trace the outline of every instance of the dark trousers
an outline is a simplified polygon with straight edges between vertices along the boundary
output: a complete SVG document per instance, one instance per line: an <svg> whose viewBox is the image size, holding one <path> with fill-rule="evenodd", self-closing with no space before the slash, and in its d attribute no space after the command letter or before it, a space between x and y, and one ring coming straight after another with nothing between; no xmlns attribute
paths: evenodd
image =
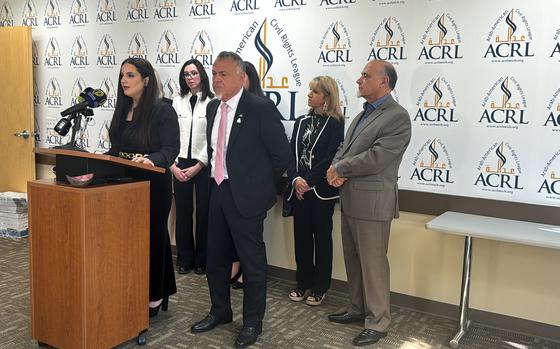
<svg viewBox="0 0 560 349"><path fill-rule="evenodd" d="M244 284L243 315L244 326L261 326L264 315L266 302L266 289L267 263L265 245L263 239L263 224L266 214L248 218L242 216L235 205L228 180L224 181L219 187L212 178L211 185L209 212L209 220L207 260L207 275L212 305L210 313L218 319L231 319L232 313L230 298L230 283L231 265L236 251L243 269Z"/></svg>
<svg viewBox="0 0 560 349"><path fill-rule="evenodd" d="M176 210L176 234L177 256L177 266L195 267L194 266L206 267L206 255L208 220L208 200L209 195L208 190L208 170L205 166L195 177L185 182L181 182L174 178L174 187ZM182 169L193 166L197 163L198 160L179 158L178 167ZM196 222L195 233L193 236L193 211L194 207L193 203L196 203Z"/></svg>
<svg viewBox="0 0 560 349"><path fill-rule="evenodd" d="M127 175L136 179L150 180L150 252L149 301L156 301L173 294L176 293L176 287L168 228L167 223L170 210L172 197L171 178L171 174L168 169L165 174L154 173L132 169L127 169Z"/></svg>
<svg viewBox="0 0 560 349"><path fill-rule="evenodd" d="M331 280L333 252L332 231L333 225L332 218L334 210L335 200L322 200L317 197L313 191L309 191L304 194L304 200L299 200L295 197L292 199L293 211L295 251L296 265L297 263L296 277L298 288L307 289L312 289L315 293L323 294L329 289Z"/></svg>

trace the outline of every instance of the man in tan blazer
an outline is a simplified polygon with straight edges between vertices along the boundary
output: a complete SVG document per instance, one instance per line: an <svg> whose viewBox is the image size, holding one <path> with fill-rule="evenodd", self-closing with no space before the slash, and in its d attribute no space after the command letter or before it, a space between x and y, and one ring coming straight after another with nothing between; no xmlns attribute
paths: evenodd
<svg viewBox="0 0 560 349"><path fill-rule="evenodd" d="M329 315L330 322L347 323L364 320L364 330L352 340L354 345L361 346L375 343L387 335L387 330L390 323L390 277L387 253L391 221L398 216L397 190L398 169L411 137L411 124L408 112L393 99L390 93L395 87L397 76L395 69L388 61L375 60L367 63L357 81L360 97L365 97L364 110L356 116L348 129L344 142L334 158L332 165L327 172L327 178L330 184L340 188L342 232L343 249L349 289L350 305L344 312Z"/></svg>

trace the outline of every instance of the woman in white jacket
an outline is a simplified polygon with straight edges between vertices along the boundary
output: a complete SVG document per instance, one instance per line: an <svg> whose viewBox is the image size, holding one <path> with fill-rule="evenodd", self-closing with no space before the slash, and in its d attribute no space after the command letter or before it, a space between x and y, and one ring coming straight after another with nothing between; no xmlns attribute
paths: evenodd
<svg viewBox="0 0 560 349"><path fill-rule="evenodd" d="M208 203L209 199L208 186L206 125L206 105L215 96L210 90L209 78L202 65L197 59L191 59L184 63L179 74L180 95L173 98L173 106L178 114L181 146L178 157L170 169L174 177L174 191L176 210L177 269L179 274L186 274L193 270L198 274L204 274L206 269L206 253L208 214ZM196 199L196 218L195 239L193 235L193 204Z"/></svg>

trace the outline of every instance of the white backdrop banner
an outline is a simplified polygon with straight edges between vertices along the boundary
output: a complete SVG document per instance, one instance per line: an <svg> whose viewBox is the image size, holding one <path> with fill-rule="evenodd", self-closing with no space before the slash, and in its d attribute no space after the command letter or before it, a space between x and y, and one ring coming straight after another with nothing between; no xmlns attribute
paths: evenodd
<svg viewBox="0 0 560 349"><path fill-rule="evenodd" d="M216 55L223 50L233 51L254 64L259 73L264 91L279 106L288 133L295 118L306 112L308 82L317 75L331 75L339 85L341 102L348 124L360 109L363 101L356 97L356 81L365 63L373 59L386 59L394 64L400 77L393 96L409 111L413 128L412 141L401 165L399 185L402 189L556 206L560 204L560 30L557 15L560 11L558 0L523 1L519 0L473 1L447 0L128 0L0 0L0 26L26 25L33 27L33 54L35 118L38 146L48 147L68 142L53 131L61 111L75 103L80 92L87 86L104 89L109 98L104 107L95 109L95 115L84 131L84 147L93 152L104 152L109 148L108 125L114 109L120 64L129 55L149 59L160 74L166 96L171 98L178 93L179 70L183 62L192 57L199 59L209 73Z"/></svg>

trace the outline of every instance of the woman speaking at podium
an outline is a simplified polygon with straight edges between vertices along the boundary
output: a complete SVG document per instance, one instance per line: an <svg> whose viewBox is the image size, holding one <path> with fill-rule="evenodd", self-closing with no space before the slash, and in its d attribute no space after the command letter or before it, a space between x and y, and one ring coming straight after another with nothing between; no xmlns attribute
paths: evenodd
<svg viewBox="0 0 560 349"><path fill-rule="evenodd" d="M140 58L128 58L122 62L120 73L117 100L109 131L111 146L109 154L137 162L168 169L179 153L180 145L178 119L173 107L160 99L157 82L153 67L147 60ZM150 317L156 316L160 308L167 311L168 297L176 292L176 288L167 222L172 200L171 177L169 170L164 174L130 169L126 174L132 178L150 180L150 243L149 312Z"/></svg>

